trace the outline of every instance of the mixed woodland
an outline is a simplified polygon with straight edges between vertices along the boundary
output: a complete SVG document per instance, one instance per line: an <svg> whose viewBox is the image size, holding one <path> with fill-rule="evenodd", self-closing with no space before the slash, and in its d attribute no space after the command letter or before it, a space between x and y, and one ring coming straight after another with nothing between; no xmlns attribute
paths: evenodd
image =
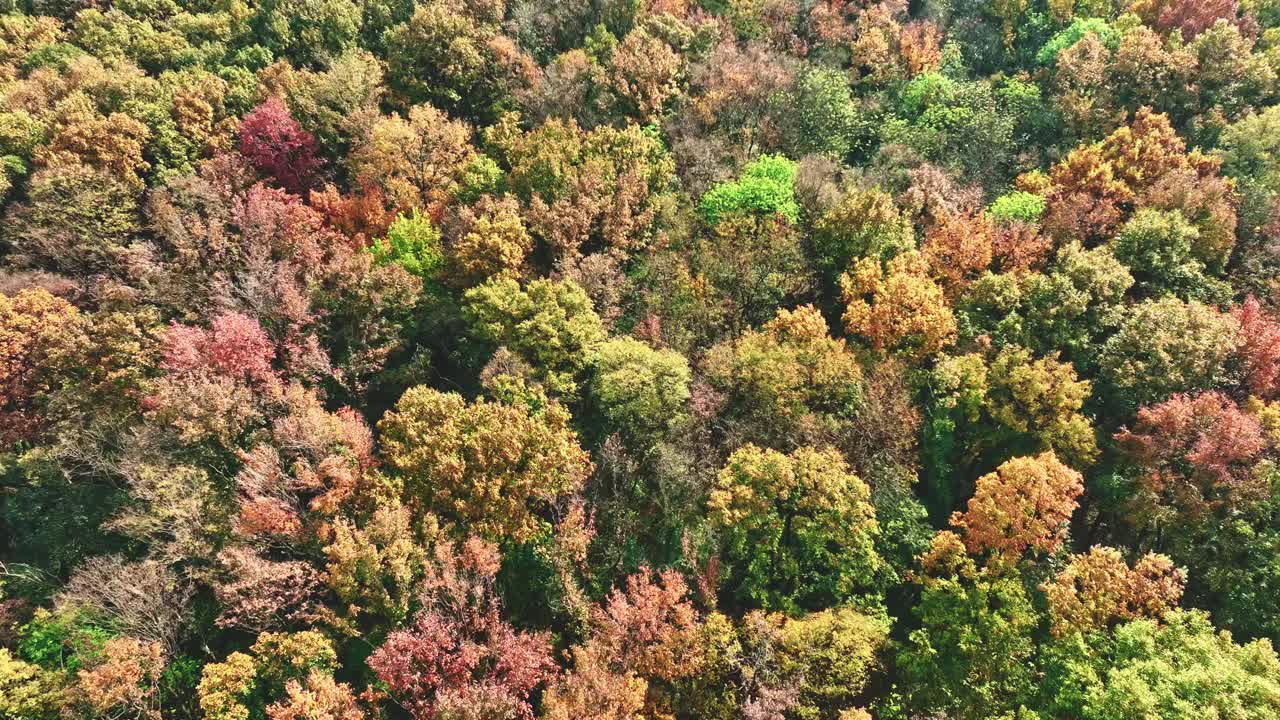
<svg viewBox="0 0 1280 720"><path fill-rule="evenodd" d="M1280 342L1280 0L0 0L0 719L28 720L1274 720L1280 711Z"/></svg>

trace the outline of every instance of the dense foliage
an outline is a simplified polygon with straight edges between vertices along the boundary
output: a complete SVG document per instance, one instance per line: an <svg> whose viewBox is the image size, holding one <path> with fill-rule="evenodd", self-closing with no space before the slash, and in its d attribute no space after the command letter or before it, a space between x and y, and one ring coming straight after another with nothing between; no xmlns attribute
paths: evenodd
<svg viewBox="0 0 1280 720"><path fill-rule="evenodd" d="M1280 315L1280 2L1273 0L167 0L0 0L0 719L10 720L1270 720L1280 715Z"/></svg>

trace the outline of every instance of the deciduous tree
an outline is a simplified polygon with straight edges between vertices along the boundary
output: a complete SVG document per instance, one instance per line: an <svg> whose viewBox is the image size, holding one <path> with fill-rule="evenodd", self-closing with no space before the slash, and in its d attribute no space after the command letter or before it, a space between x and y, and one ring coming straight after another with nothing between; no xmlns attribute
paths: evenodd
<svg viewBox="0 0 1280 720"><path fill-rule="evenodd" d="M471 531L495 537L529 537L541 526L540 508L579 488L591 470L591 463L568 425L569 413L558 404L548 401L539 409L480 400L470 404L458 395L421 386L409 390L379 424L385 461L403 479L408 497L449 521L460 523Z"/></svg>

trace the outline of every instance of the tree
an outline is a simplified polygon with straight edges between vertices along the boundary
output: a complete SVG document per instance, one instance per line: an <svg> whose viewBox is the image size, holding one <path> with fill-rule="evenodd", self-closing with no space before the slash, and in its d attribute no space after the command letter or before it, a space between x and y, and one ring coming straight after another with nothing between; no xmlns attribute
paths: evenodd
<svg viewBox="0 0 1280 720"><path fill-rule="evenodd" d="M81 670L77 677L76 696L88 712L108 716L119 714L143 718L160 718L160 699L159 686L166 659L162 649L157 643L145 643L127 636L110 639L103 647L101 660L91 667Z"/></svg>
<svg viewBox="0 0 1280 720"><path fill-rule="evenodd" d="M324 548L326 559L325 583L346 606L348 615L372 616L397 624L408 615L418 582L425 572L429 557L426 548L437 533L436 520L431 515L416 521L409 509L396 499L378 506L363 524L343 517L336 520L332 529L332 539Z"/></svg>
<svg viewBox="0 0 1280 720"><path fill-rule="evenodd" d="M500 618L500 605L493 586L499 563L497 548L472 537L456 547L448 542L438 544L420 593L420 608L407 628L395 631L369 656L369 666L412 717L428 720L457 709L484 707L523 720L534 718L528 694L554 675L548 636L517 631Z"/></svg>
<svg viewBox="0 0 1280 720"><path fill-rule="evenodd" d="M1237 12L1237 4L1235 0L1211 0L1207 2L1190 2L1186 0L1141 0L1133 4L1132 11L1146 23L1162 31L1179 31L1184 39L1190 40L1210 27L1220 19L1235 20Z"/></svg>
<svg viewBox="0 0 1280 720"><path fill-rule="evenodd" d="M1073 242L1059 249L1056 263L1047 273L1030 275L1025 282L1020 301L1025 304L1025 336L1032 347L1043 352L1061 351L1063 356L1085 373L1097 367L1099 346L1124 316L1122 302L1135 280L1126 267L1116 259L1110 247L1105 246L1087 250Z"/></svg>
<svg viewBox="0 0 1280 720"><path fill-rule="evenodd" d="M792 223L797 222L799 209L794 197L795 163L780 155L767 155L759 158L744 168L738 181L722 183L712 188L701 198L699 206L703 217L709 225L715 225L725 216L735 214L778 215Z"/></svg>
<svg viewBox="0 0 1280 720"><path fill-rule="evenodd" d="M863 258L886 260L915 248L915 238L909 219L896 207L891 196L877 189L862 191L855 190L846 193L814 223L813 242L819 266L833 278L849 268L851 264Z"/></svg>
<svg viewBox="0 0 1280 720"><path fill-rule="evenodd" d="M386 47L388 84L403 106L427 102L469 118L490 119L503 108L510 90L527 83L534 70L531 60L522 54L499 32L505 9L504 2L464 3L449 0L434 0L416 5L409 20L387 29L381 38Z"/></svg>
<svg viewBox="0 0 1280 720"><path fill-rule="evenodd" d="M1016 563L1027 552L1049 555L1056 553L1065 542L1068 523L1084 488L1080 473L1064 465L1049 451L1036 456L1014 458L1000 465L997 470L978 479L975 492L964 513L955 512L950 523L961 532L966 550L975 555L986 554L994 565Z"/></svg>
<svg viewBox="0 0 1280 720"><path fill-rule="evenodd" d="M273 344L257 321L240 313L227 313L213 318L208 330L174 323L166 334L162 368L173 373L190 374L206 371L227 377L252 383L273 384L279 380L272 364L276 352Z"/></svg>
<svg viewBox="0 0 1280 720"><path fill-rule="evenodd" d="M421 210L430 217L436 217L459 190L464 171L476 155L471 143L472 128L464 122L450 119L444 112L429 104L420 104L409 108L406 118L396 114L380 118L370 127L367 137L352 152L348 159L350 173L378 184L401 211Z"/></svg>
<svg viewBox="0 0 1280 720"><path fill-rule="evenodd" d="M860 112L845 75L831 68L816 67L799 76L789 100L794 103L794 116L789 122L783 117L783 126L790 130L788 144L797 157L813 153L824 154L841 161L866 141L865 121Z"/></svg>
<svg viewBox="0 0 1280 720"><path fill-rule="evenodd" d="M1099 453L1092 423L1081 411L1090 394L1091 384L1086 380L1078 380L1073 366L1050 356L1032 361L1030 352L1016 346L1007 346L991 361L987 399L987 410L995 421L1012 432L1031 437L1036 451L1051 450L1073 466L1084 467L1095 461ZM995 444L1000 445L1009 443L998 439Z"/></svg>
<svg viewBox="0 0 1280 720"><path fill-rule="evenodd" d="M1074 239L1092 245L1097 239L1107 237L1121 220L1124 207L1134 200L1133 190L1117 177L1115 169L1097 146L1082 146L1071 151L1064 160L1053 166L1050 173L1051 189L1046 198L1046 207L1043 223L1049 233L1063 240Z"/></svg>
<svg viewBox="0 0 1280 720"><path fill-rule="evenodd" d="M409 215L399 214L387 229L385 237L374 240L368 248L378 263L395 263L407 272L428 282L435 282L445 265L440 233L430 220L416 209Z"/></svg>
<svg viewBox="0 0 1280 720"><path fill-rule="evenodd" d="M943 713L961 720L984 720L996 713L1015 710L1035 694L1033 633L1040 620L1020 576L977 569L958 536L946 530L936 535L931 549L922 557L921 596L913 611L922 626L911 631L902 650L896 656L898 667L905 679L906 701L917 712Z"/></svg>
<svg viewBox="0 0 1280 720"><path fill-rule="evenodd" d="M1116 258L1127 266L1135 278L1135 290L1144 297L1159 297L1166 294L1208 302L1220 302L1230 296L1230 285L1207 275L1205 265L1192 254L1198 242L1199 230L1177 212L1163 212L1148 208L1140 209L1121 229L1114 242L1113 250Z"/></svg>
<svg viewBox="0 0 1280 720"><path fill-rule="evenodd" d="M350 0L282 0L262 6L258 18L266 46L287 57L300 65L315 65L331 58L336 58L355 46L362 22L360 5Z"/></svg>
<svg viewBox="0 0 1280 720"><path fill-rule="evenodd" d="M1174 393L1210 389L1224 380L1225 366L1239 344L1239 324L1232 316L1195 301L1187 302L1166 296L1157 300L1148 300L1127 308L1116 333L1103 344L1099 359L1099 374L1110 390L1115 404L1129 408L1166 399Z"/></svg>
<svg viewBox="0 0 1280 720"><path fill-rule="evenodd" d="M709 351L703 364L708 381L725 396L721 414L732 447L749 442L764 446L788 448L802 438L829 439L858 413L863 395L863 373L858 361L843 340L830 337L825 319L813 306L803 306L794 310L782 310L759 330L748 330L740 338L719 344Z"/></svg>
<svg viewBox="0 0 1280 720"><path fill-rule="evenodd" d="M647 682L631 673L623 675L609 671L592 653L575 650L573 670L549 686L543 698L545 720L633 720L640 717L644 708Z"/></svg>
<svg viewBox="0 0 1280 720"><path fill-rule="evenodd" d="M1215 630L1205 613L1198 611L1172 611L1159 620L1139 619L1118 627L1113 635L1093 646L1063 653L1062 676L1049 678L1048 688L1059 712L1088 720L1107 720L1144 714L1180 720L1231 713L1241 718L1261 720L1280 711L1280 689L1275 681L1280 662L1268 639L1256 640L1243 646L1233 641L1230 633Z"/></svg>
<svg viewBox="0 0 1280 720"><path fill-rule="evenodd" d="M239 128L239 150L258 169L271 175L288 191L301 194L314 184L320 163L316 155L316 140L291 115L288 109L279 98L271 97L256 107L242 119Z"/></svg>
<svg viewBox="0 0 1280 720"><path fill-rule="evenodd" d="M889 624L885 619L863 614L849 608L827 609L789 620L782 625L779 652L781 673L800 679L797 703L788 711L802 718L834 718L845 720L868 684L871 674L879 668L878 657L888 640Z"/></svg>
<svg viewBox="0 0 1280 720"><path fill-rule="evenodd" d="M569 413L561 406L548 400L538 409L481 400L468 404L461 396L421 386L409 389L379 423L385 463L403 479L408 499L473 532L495 537L510 536L523 539L531 537L542 524L539 508L577 490L591 472L591 463L569 427Z"/></svg>
<svg viewBox="0 0 1280 720"><path fill-rule="evenodd" d="M1045 201L1043 197L1035 194L1023 191L1013 191L997 198L988 209L988 213L997 220L1003 222L1020 221L1028 223L1034 223L1039 221L1045 210Z"/></svg>
<svg viewBox="0 0 1280 720"><path fill-rule="evenodd" d="M240 546L223 549L217 557L221 572L214 590L221 610L215 622L222 628L239 628L255 632L277 631L311 622L316 618L319 577L310 564L299 560L273 560L247 547Z"/></svg>
<svg viewBox="0 0 1280 720"><path fill-rule="evenodd" d="M739 605L789 611L820 608L853 593L867 593L875 588L882 563L874 548L878 528L866 484L850 472L838 451L801 448L788 455L748 445L734 452L719 476L707 502L711 523L720 532L725 575L724 592Z"/></svg>
<svg viewBox="0 0 1280 720"><path fill-rule="evenodd" d="M641 442L650 442L661 438L667 432L680 426L687 412L686 405L689 399L690 372L687 360L680 354L670 350L656 350L633 338L618 338L603 342L596 347L592 393L612 427Z"/></svg>
<svg viewBox="0 0 1280 720"><path fill-rule="evenodd" d="M15 657L9 648L0 648L0 710L12 717L39 720L60 717L60 709L67 703L61 677L36 665Z"/></svg>
<svg viewBox="0 0 1280 720"><path fill-rule="evenodd" d="M730 331L744 326L762 324L775 315L781 307L811 296L814 284L803 246L803 235L780 215L766 216L734 213L723 217L692 244L691 270L711 285L716 299L722 304Z"/></svg>
<svg viewBox="0 0 1280 720"><path fill-rule="evenodd" d="M655 573L644 567L626 579L625 587L613 591L602 608L595 609L592 621L594 629L587 647L618 672L635 674L641 677L668 682L698 674L702 660L699 632L702 619L687 597L689 588L679 574L672 570Z"/></svg>
<svg viewBox="0 0 1280 720"><path fill-rule="evenodd" d="M185 628L192 589L178 578L174 571L156 560L129 561L118 555L89 558L75 573L56 598L57 607L64 612L83 612L91 619L145 643L157 645L166 655L172 655Z"/></svg>
<svg viewBox="0 0 1280 720"><path fill-rule="evenodd" d="M859 259L839 281L846 305L843 321L848 332L864 337L878 350L900 353L909 359L918 360L937 353L954 341L956 334L955 319L945 300L942 288L929 277L926 261L918 251L908 251L883 264L875 258Z"/></svg>
<svg viewBox="0 0 1280 720"><path fill-rule="evenodd" d="M1178 394L1161 403L1140 409L1133 430L1123 429L1115 435L1116 442L1136 471L1137 491L1133 499L1138 521L1149 524L1194 524L1211 515L1235 514L1262 500L1268 492L1268 479L1257 471L1258 462L1267 445L1257 418L1241 410L1227 397L1216 391L1194 395Z"/></svg>
<svg viewBox="0 0 1280 720"><path fill-rule="evenodd" d="M1086 554L1073 554L1064 568L1050 580L1040 586L1047 599L1053 635L1060 637L1070 633L1084 633L1104 630L1115 624L1141 618L1159 620L1166 612L1176 608L1182 596L1185 574L1174 566L1170 559L1163 555L1147 553L1130 567L1117 549L1095 545Z"/></svg>
<svg viewBox="0 0 1280 720"><path fill-rule="evenodd" d="M74 277L89 277L98 273L118 272L127 266L135 239L142 229L136 191L125 182L102 171L78 164L67 164L40 170L33 174L27 188L26 202L12 204L7 213L3 235L15 250L17 265L65 273Z"/></svg>
<svg viewBox="0 0 1280 720"><path fill-rule="evenodd" d="M1118 128L1105 138L1099 146L1103 159L1111 165L1115 172L1117 179L1136 193L1146 190L1167 174L1188 165L1185 144L1172 127L1166 115L1155 113L1147 106L1136 111L1129 125Z"/></svg>
<svg viewBox="0 0 1280 720"><path fill-rule="evenodd" d="M312 669L303 682L292 678L284 684L287 697L267 707L266 711L268 720L362 720L366 716L358 704L350 686L335 681L331 675Z"/></svg>
<svg viewBox="0 0 1280 720"><path fill-rule="evenodd" d="M602 323L585 292L573 281L532 280L523 287L515 278L503 274L465 292L463 314L476 336L493 346L505 348L531 365L535 379L543 383L551 394L574 396L578 387L578 377L590 363L592 348L605 337Z"/></svg>
<svg viewBox="0 0 1280 720"><path fill-rule="evenodd" d="M151 131L147 125L124 113L115 112L105 115L98 111L89 97L82 93L75 93L53 108L49 131L50 141L37 149L33 158L36 165L52 169L62 167L80 165L99 171L137 191L143 187L142 173L150 169L150 165L143 157L145 144Z"/></svg>
<svg viewBox="0 0 1280 720"><path fill-rule="evenodd" d="M510 169L505 182L525 207L526 223L533 234L548 243L559 260L566 261L602 249L631 253L650 246L668 219L674 181L675 163L656 136L631 123L620 129L604 126L583 130L576 122L551 119L531 131L521 131L515 126L516 116L507 115L485 135L487 143L496 150Z"/></svg>
<svg viewBox="0 0 1280 720"><path fill-rule="evenodd" d="M922 251L931 273L940 282L948 298L955 298L967 284L990 267L994 257L995 227L990 217L984 214L973 216L947 215L929 228Z"/></svg>
<svg viewBox="0 0 1280 720"><path fill-rule="evenodd" d="M12 296L0 294L0 443L7 446L19 440L36 438L48 422L43 411L52 395L70 370L79 350L88 340L84 333L83 317L74 306L42 289L24 289Z"/></svg>

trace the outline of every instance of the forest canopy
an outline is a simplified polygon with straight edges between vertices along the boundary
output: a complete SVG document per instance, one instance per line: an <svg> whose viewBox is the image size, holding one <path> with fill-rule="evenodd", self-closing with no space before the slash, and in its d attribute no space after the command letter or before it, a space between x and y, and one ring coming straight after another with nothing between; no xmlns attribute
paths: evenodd
<svg viewBox="0 0 1280 720"><path fill-rule="evenodd" d="M1277 0L0 0L0 720L1251 720L1280 718L1280 6Z"/></svg>

